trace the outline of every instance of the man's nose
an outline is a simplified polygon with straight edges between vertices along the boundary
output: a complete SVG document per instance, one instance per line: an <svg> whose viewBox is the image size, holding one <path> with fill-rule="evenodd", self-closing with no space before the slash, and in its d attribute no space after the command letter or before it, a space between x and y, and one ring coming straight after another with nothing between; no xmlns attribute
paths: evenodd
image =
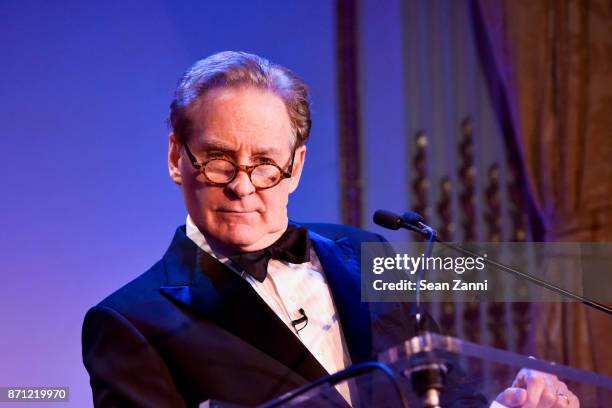
<svg viewBox="0 0 612 408"><path fill-rule="evenodd" d="M227 188L231 191L238 197L242 197L253 193L257 190L253 185L247 173L243 171L238 171L234 179L229 183L228 182Z"/></svg>

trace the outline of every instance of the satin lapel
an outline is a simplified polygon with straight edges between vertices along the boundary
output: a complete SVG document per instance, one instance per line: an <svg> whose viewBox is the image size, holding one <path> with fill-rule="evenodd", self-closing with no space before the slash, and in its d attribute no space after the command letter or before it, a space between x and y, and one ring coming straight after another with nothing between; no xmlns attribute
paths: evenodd
<svg viewBox="0 0 612 408"><path fill-rule="evenodd" d="M160 287L161 292L183 305L204 316L304 377L311 381L327 374L325 370L311 353L305 348L303 344L265 303L248 282L210 255L202 251L179 229L168 252L164 258L168 277L168 285Z"/></svg>
<svg viewBox="0 0 612 408"><path fill-rule="evenodd" d="M167 284L160 287L160 291L183 305L187 305L191 307L193 303L190 287L197 269L197 252L198 248L186 235L185 226L177 228L169 248L163 258L163 262L165 267Z"/></svg>
<svg viewBox="0 0 612 408"><path fill-rule="evenodd" d="M361 303L360 259L353 249L348 238L341 238L335 241L329 239L310 231L309 236L315 250L323 268L329 285L338 314L344 336L347 343L353 364L369 360L371 356L371 330L369 309L367 303Z"/></svg>

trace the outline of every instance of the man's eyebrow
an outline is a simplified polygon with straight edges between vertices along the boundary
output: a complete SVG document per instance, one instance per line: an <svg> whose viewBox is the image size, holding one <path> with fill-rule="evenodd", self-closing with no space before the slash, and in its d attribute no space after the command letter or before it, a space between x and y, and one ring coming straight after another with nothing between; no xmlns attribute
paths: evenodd
<svg viewBox="0 0 612 408"><path fill-rule="evenodd" d="M221 141L205 141L200 144L200 149L206 151L214 150L218 150L228 152L232 152L236 150L233 147L228 144Z"/></svg>
<svg viewBox="0 0 612 408"><path fill-rule="evenodd" d="M216 150L224 152L236 152L236 149L223 141L210 140L202 142L199 148L203 151L212 151ZM255 147L252 152L252 156L265 156L282 155L283 151L280 147L272 146L270 147L265 147L261 148Z"/></svg>
<svg viewBox="0 0 612 408"><path fill-rule="evenodd" d="M271 147L267 148L254 148L252 152L253 157L254 156L277 156L282 155L283 150L277 147Z"/></svg>

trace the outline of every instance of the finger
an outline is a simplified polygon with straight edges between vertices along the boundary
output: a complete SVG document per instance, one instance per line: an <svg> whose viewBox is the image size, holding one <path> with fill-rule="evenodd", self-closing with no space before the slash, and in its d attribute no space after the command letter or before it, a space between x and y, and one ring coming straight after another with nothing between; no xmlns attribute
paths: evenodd
<svg viewBox="0 0 612 408"><path fill-rule="evenodd" d="M529 370L525 378L526 387L527 395L527 399L524 405L524 408L539 408L540 399L544 391L546 386L545 382L545 378L540 372Z"/></svg>
<svg viewBox="0 0 612 408"><path fill-rule="evenodd" d="M540 396L540 397L536 406L539 408L551 408L555 405L559 398L556 392L556 387L545 386Z"/></svg>
<svg viewBox="0 0 612 408"><path fill-rule="evenodd" d="M526 368L522 368L517 374L513 382L512 387L526 387L526 378L533 373L538 373L543 376L549 381L555 383L559 381L557 376L553 374L550 374ZM530 359L536 359L532 356L529 356Z"/></svg>
<svg viewBox="0 0 612 408"><path fill-rule="evenodd" d="M580 404L578 398L574 394L569 391L568 390L565 394L561 393L557 396L557 400L553 408L579 408Z"/></svg>
<svg viewBox="0 0 612 408"><path fill-rule="evenodd" d="M522 388L511 388L506 389L497 396L496 401L503 405L507 407L519 407L523 405L527 399L527 391Z"/></svg>
<svg viewBox="0 0 612 408"><path fill-rule="evenodd" d="M562 381L558 381L556 390L556 401L553 407L556 408L567 408L571 406L569 394L570 393L566 384Z"/></svg>
<svg viewBox="0 0 612 408"><path fill-rule="evenodd" d="M557 399L554 405L553 404L553 408L570 408L571 406L571 401L569 395L565 394L557 394Z"/></svg>
<svg viewBox="0 0 612 408"><path fill-rule="evenodd" d="M557 385L558 386L557 391L557 392L562 394L569 395L569 390L567 386L564 382L560 381L559 381Z"/></svg>
<svg viewBox="0 0 612 408"><path fill-rule="evenodd" d="M525 380L529 372L529 369L522 368L517 374L511 386L515 388L518 387L524 388L526 386L526 382Z"/></svg>
<svg viewBox="0 0 612 408"><path fill-rule="evenodd" d="M570 408L580 408L580 404L579 400L575 394L568 390L567 393L568 396L570 401L570 405L569 403Z"/></svg>

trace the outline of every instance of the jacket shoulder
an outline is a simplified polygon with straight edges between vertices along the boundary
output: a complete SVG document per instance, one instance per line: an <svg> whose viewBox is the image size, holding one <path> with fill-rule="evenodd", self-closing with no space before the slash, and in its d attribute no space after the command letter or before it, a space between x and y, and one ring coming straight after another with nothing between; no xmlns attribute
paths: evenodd
<svg viewBox="0 0 612 408"><path fill-rule="evenodd" d="M182 226L177 229L170 245L163 257L143 273L139 275L115 291L101 301L98 305L112 308L121 312L131 310L136 306L149 303L162 298L160 291L160 287L168 284L167 264L181 264L184 260L193 257L195 260L195 253L192 245L188 240L185 234L185 228Z"/></svg>
<svg viewBox="0 0 612 408"><path fill-rule="evenodd" d="M160 260L146 271L116 290L99 302L97 306L108 307L117 310L121 312L132 309L137 303L148 302L153 298L158 297L159 289L166 282L166 275L163 260Z"/></svg>

